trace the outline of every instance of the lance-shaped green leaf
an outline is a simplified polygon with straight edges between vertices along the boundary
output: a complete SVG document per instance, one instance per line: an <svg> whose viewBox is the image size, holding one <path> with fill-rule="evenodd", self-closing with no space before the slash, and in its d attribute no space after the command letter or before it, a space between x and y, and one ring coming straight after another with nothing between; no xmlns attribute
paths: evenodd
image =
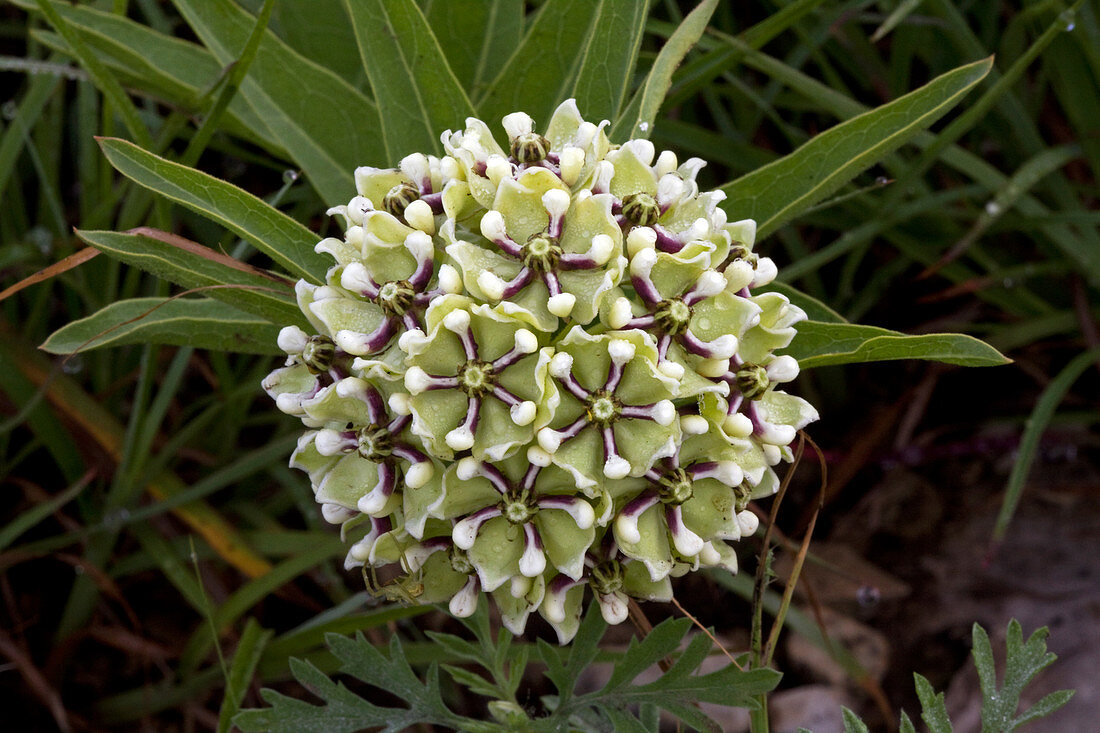
<svg viewBox="0 0 1100 733"><path fill-rule="evenodd" d="M661 49L643 84L623 111L614 125L610 136L612 140L624 140L630 138L648 138L660 107L671 85L673 73L704 32L719 0L704 0L686 17Z"/></svg>
<svg viewBox="0 0 1100 733"><path fill-rule="evenodd" d="M377 103L384 112L381 118L381 130L389 160L395 162L409 153L437 151L440 147L439 134L442 130L460 127L466 118L474 114L473 107L450 68L435 36L416 4L397 0L344 0L359 47L360 54Z"/></svg>
<svg viewBox="0 0 1100 733"><path fill-rule="evenodd" d="M126 86L143 91L186 108L195 109L200 106L200 98L213 87L225 68L205 49L194 43L163 34L123 16L95 9L86 5L75 6L55 1L53 5L58 13L83 40L87 46ZM279 145L262 120L242 98L233 98L222 121L227 131L234 135L261 140L269 147ZM68 54L71 50L59 34L36 30L32 32L34 37L49 47ZM22 8L32 10L38 6L29 0L12 0Z"/></svg>
<svg viewBox="0 0 1100 733"><path fill-rule="evenodd" d="M425 5L425 14L460 84L473 95L479 92L495 72L498 60L506 58L515 47L516 39L522 36L524 17L524 4L522 0L429 0Z"/></svg>
<svg viewBox="0 0 1100 733"><path fill-rule="evenodd" d="M883 328L856 324L807 321L799 324L796 337L785 352L797 359L802 369L831 365L907 359L923 359L965 366L994 366L1006 364L1011 361L987 344L975 338L962 334L942 333L909 335Z"/></svg>
<svg viewBox="0 0 1100 733"><path fill-rule="evenodd" d="M802 292L784 282L774 281L759 289L757 293L774 292L784 295L790 302L805 312L810 320L826 323L847 323L846 319L826 304L815 298Z"/></svg>
<svg viewBox="0 0 1100 733"><path fill-rule="evenodd" d="M636 0L604 0L600 4L590 32L587 36L586 47L571 95L588 118L596 120L617 118L633 72L645 27L645 21L650 3Z"/></svg>
<svg viewBox="0 0 1100 733"><path fill-rule="evenodd" d="M273 27L283 39L300 54L330 69L343 78L357 84L362 80L362 68L358 57L354 29L348 24L341 0L279 0L275 5L272 17Z"/></svg>
<svg viewBox="0 0 1100 733"><path fill-rule="evenodd" d="M381 136L372 133L380 128L378 108L353 86L330 70L297 53L270 31L266 31L262 42L239 91L303 171L323 200L333 202L346 201L355 193L351 169L356 164L384 164L386 158ZM219 63L226 65L235 62L255 23L255 18L230 0L174 0L174 4Z"/></svg>
<svg viewBox="0 0 1100 733"><path fill-rule="evenodd" d="M129 233L105 231L77 231L77 236L97 250L186 288L217 286L240 286L236 287L217 287L207 290L207 295L280 325L296 325L308 329L308 323L297 306L292 283L179 236L151 229L141 228Z"/></svg>
<svg viewBox="0 0 1100 733"><path fill-rule="evenodd" d="M111 164L124 175L141 185L182 204L233 231L294 275L318 284L328 266L327 259L312 250L318 237L305 227L255 196L218 178L157 156L127 141L111 138L102 138L98 142Z"/></svg>
<svg viewBox="0 0 1100 733"><path fill-rule="evenodd" d="M207 298L171 299L152 297L130 299L113 303L87 317L70 323L53 333L39 348L54 354L68 354L95 348L141 343L149 343L181 346L186 345L212 350L259 354L281 354L276 344L280 328L266 320L239 310L225 303Z"/></svg>
<svg viewBox="0 0 1100 733"><path fill-rule="evenodd" d="M887 154L899 147L938 119L990 71L992 57L957 68L938 77L922 87L894 101L852 118L813 138L792 153L721 187L728 197L724 205L732 220L751 218L759 222L758 238L767 234L836 190Z"/></svg>
<svg viewBox="0 0 1100 733"><path fill-rule="evenodd" d="M539 126L549 119L553 110L572 90L593 18L602 3L591 0L549 0L542 7L510 57L504 64L482 98L474 101L480 117L494 129L504 115L520 110L527 112Z"/></svg>

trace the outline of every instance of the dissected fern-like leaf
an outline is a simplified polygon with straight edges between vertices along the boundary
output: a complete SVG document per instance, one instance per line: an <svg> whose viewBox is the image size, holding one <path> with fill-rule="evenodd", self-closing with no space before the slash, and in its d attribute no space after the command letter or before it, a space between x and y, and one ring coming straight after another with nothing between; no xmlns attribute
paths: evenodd
<svg viewBox="0 0 1100 733"><path fill-rule="evenodd" d="M271 731L275 733L349 733L377 725L383 733L394 733L420 723L435 724L453 729L472 730L478 723L455 714L444 703L441 695L438 668L435 664L430 666L422 683L411 667L396 636L391 640L388 657L360 634L351 638L329 633L325 642L340 661L340 671L396 696L405 703L405 707L380 706L368 701L342 684L333 680L311 663L291 659L291 668L295 678L308 690L324 702L318 706L269 690L263 692L263 699L270 704L271 708L243 711L234 718L234 723L244 731Z"/></svg>

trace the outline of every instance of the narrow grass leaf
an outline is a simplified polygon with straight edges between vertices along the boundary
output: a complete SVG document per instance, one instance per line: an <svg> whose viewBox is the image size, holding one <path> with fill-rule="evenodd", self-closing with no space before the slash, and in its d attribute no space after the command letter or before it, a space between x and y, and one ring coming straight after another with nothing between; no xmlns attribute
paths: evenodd
<svg viewBox="0 0 1100 733"><path fill-rule="evenodd" d="M963 366L995 366L1010 363L1008 359L986 343L967 335L946 333L908 335L886 329L864 325L808 321L800 324L795 339L786 352L797 359L803 369L832 365L906 359L919 359L936 361Z"/></svg>
<svg viewBox="0 0 1100 733"><path fill-rule="evenodd" d="M155 155L129 142L113 138L102 138L100 145L111 164L124 175L141 185L185 206L233 231L295 276L319 283L327 267L326 259L312 250L318 237L304 226L253 195L223 180Z"/></svg>
<svg viewBox="0 0 1100 733"><path fill-rule="evenodd" d="M610 136L613 141L624 140L630 138L648 138L661 105L671 86L674 72L705 31L719 0L704 0L688 14L667 40L659 53L644 82L613 126Z"/></svg>
<svg viewBox="0 0 1100 733"><path fill-rule="evenodd" d="M369 132L380 128L378 107L353 86L330 70L300 55L269 30L265 33L249 73L240 86L240 93L302 170L325 202L345 203L354 193L352 170L356 164L384 164L387 156L380 136ZM254 25L256 19L230 0L173 0L174 5L220 64L227 66L236 60Z"/></svg>
<svg viewBox="0 0 1100 733"><path fill-rule="evenodd" d="M52 97L60 82L58 77L42 75L32 77L22 98L14 109L14 114L0 138L0 199L5 191L27 139L26 131L33 129L46 104Z"/></svg>
<svg viewBox="0 0 1100 733"><path fill-rule="evenodd" d="M876 43L888 34L918 8L924 0L902 0L884 20L871 36L869 41Z"/></svg>
<svg viewBox="0 0 1100 733"><path fill-rule="evenodd" d="M48 517L82 492L90 482L95 474L89 472L80 480L50 499L27 509L16 516L7 524L0 528L0 553L21 535Z"/></svg>
<svg viewBox="0 0 1100 733"><path fill-rule="evenodd" d="M125 429L110 412L66 375L57 373L47 359L36 350L21 344L18 339L4 338L0 354L10 354L13 366L36 388L45 390L47 398L56 411L81 430L83 434L99 445L105 455L117 463L122 460ZM174 514L199 535L224 559L250 577L256 577L270 570L270 564L256 553L228 521L204 502L195 501L174 510ZM164 499L181 494L187 487L177 476L166 472L146 484L143 488L156 498Z"/></svg>
<svg viewBox="0 0 1100 733"><path fill-rule="evenodd" d="M1053 417L1056 410L1070 388L1083 373L1100 358L1100 348L1095 348L1079 354L1064 367L1043 391L1027 421L1014 464L1007 483L1005 495L993 532L994 543L1003 540L1019 503L1043 433Z"/></svg>
<svg viewBox="0 0 1100 733"><path fill-rule="evenodd" d="M53 6L87 44L93 55L99 58L125 86L189 110L200 110L204 98L224 74L225 68L206 49L195 43L164 34L126 17L84 5L75 6L53 1ZM226 131L249 140L261 141L270 149L279 148L279 143L271 134L262 118L253 111L243 99L234 97L222 122ZM60 35L34 29L32 36L47 47L71 55L71 49ZM16 4L27 8L36 6L34 0L13 0Z"/></svg>
<svg viewBox="0 0 1100 733"><path fill-rule="evenodd" d="M174 234L146 228L141 228L129 233L102 231L77 231L77 236L92 247L121 261L186 288L198 288L214 285L235 285L241 288L215 288L205 292L209 296L280 325L296 324L303 327L308 326L295 302L292 283Z"/></svg>
<svg viewBox="0 0 1100 733"><path fill-rule="evenodd" d="M114 74L90 51L77 31L63 18L50 0L37 0L38 9L55 29L65 40L74 55L81 65L89 74L95 84L111 102L117 113L121 116L128 131L139 144L145 147L152 147L152 139L135 106Z"/></svg>
<svg viewBox="0 0 1100 733"><path fill-rule="evenodd" d="M947 72L920 88L894 101L839 124L815 137L792 153L722 187L727 199L724 206L732 220L752 218L759 222L759 236L765 235L838 189L875 162L903 144L940 117L988 73L993 59L985 59Z"/></svg>
<svg viewBox="0 0 1100 733"><path fill-rule="evenodd" d="M461 127L465 118L474 115L473 107L451 69L430 26L416 4L399 0L343 0L355 32L361 57L373 91L375 101L384 113L381 117L381 131L389 161L393 163L413 152L431 152L440 150L439 134L444 130Z"/></svg>
<svg viewBox="0 0 1100 733"><path fill-rule="evenodd" d="M617 120L633 73L645 28L645 21L650 4L649 0L602 0L587 38L583 57L570 95L576 99L578 106L590 120Z"/></svg>
<svg viewBox="0 0 1100 733"><path fill-rule="evenodd" d="M231 730L233 717L239 712L241 703L255 674L257 666L267 644L274 632L263 628L255 619L249 618L239 642L229 672L225 693L220 711L217 729L218 733L227 733Z"/></svg>
<svg viewBox="0 0 1100 733"><path fill-rule="evenodd" d="M211 350L273 355L281 353L276 345L279 327L264 319L246 313L224 303L209 298L181 298L171 299L152 297L117 301L89 316L72 322L53 333L40 347L49 353L66 354L109 346L146 343L197 347Z"/></svg>

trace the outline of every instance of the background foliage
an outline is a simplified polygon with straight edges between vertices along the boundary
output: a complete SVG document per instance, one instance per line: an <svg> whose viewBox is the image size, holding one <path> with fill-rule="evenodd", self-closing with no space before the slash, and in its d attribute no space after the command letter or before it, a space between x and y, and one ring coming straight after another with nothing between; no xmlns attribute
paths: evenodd
<svg viewBox="0 0 1100 733"><path fill-rule="evenodd" d="M340 570L341 543L323 524L300 476L284 466L295 436L256 388L273 361L275 325L296 318L282 282L262 267L311 278L323 271L311 244L329 224L319 213L350 196L355 164L390 165L407 152L438 147L437 133L474 112L491 121L519 107L543 121L560 98L576 95L585 116L613 120L613 140L648 133L657 145L706 159L703 183L725 188L731 213L760 220L763 250L780 263L780 289L803 303L813 318L792 349L809 368L801 387L836 425L927 378L926 367L840 369L837 364L920 357L960 364L997 364L997 354L972 338L925 336L946 330L981 337L1017 361L983 376L1020 397L1005 404L989 389L963 405L969 425L995 417L1021 423L1037 403L1007 489L998 537L1008 528L1042 431L1063 399L1079 401L1091 386L1073 386L1096 358L1095 299L1100 281L1100 216L1095 212L1100 153L1100 28L1096 2L796 1L685 4L571 0L545 2L275 0L113 0L82 3L18 0L0 6L1 80L10 91L0 130L0 263L7 287L0 305L0 384L5 412L0 450L5 486L0 534L1 650L17 673L0 677L23 725L72 728L200 726L225 729L257 680L269 685L289 679L292 655L331 672L338 662L324 644L325 633L363 631L372 642L399 630L409 664L464 661L426 638L426 610L378 604ZM1092 427L1096 414L1062 410L1060 420ZM852 498L827 494L828 506L841 510ZM199 292L149 310L185 288ZM158 232L172 232L204 246L199 249Z"/></svg>

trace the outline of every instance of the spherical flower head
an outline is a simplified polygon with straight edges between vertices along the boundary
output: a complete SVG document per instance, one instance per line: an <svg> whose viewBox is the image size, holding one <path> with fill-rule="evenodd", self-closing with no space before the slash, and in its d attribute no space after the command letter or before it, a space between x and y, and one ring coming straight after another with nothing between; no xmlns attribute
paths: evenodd
<svg viewBox="0 0 1100 733"><path fill-rule="evenodd" d="M290 463L307 473L324 519L339 526L350 547L345 564L373 579L375 568L394 564L398 579L376 589L388 598L415 603L445 602L456 617L472 614L484 594L500 609L506 628L521 634L531 612L544 616L565 644L575 633L587 598L611 624L624 621L631 600L670 600L673 577L704 567L738 568L733 543L757 530L758 518L748 504L777 490L777 465L792 458L789 443L817 414L809 404L779 388L798 377L798 362L783 354L805 314L776 292L753 292L775 279L775 263L754 253L755 222L726 220L722 192L700 192L696 179L703 160L683 160L640 139L612 146L601 124L585 121L570 99L544 125L522 112L509 113L496 128L471 117L462 130L442 134L444 156L414 153L391 168L361 167L355 170L356 196L328 212L342 219L343 233L320 241L315 249L334 259L320 286L299 282L296 291L303 322L282 329L278 342L287 359L262 384L280 410L301 420L305 428Z"/></svg>

